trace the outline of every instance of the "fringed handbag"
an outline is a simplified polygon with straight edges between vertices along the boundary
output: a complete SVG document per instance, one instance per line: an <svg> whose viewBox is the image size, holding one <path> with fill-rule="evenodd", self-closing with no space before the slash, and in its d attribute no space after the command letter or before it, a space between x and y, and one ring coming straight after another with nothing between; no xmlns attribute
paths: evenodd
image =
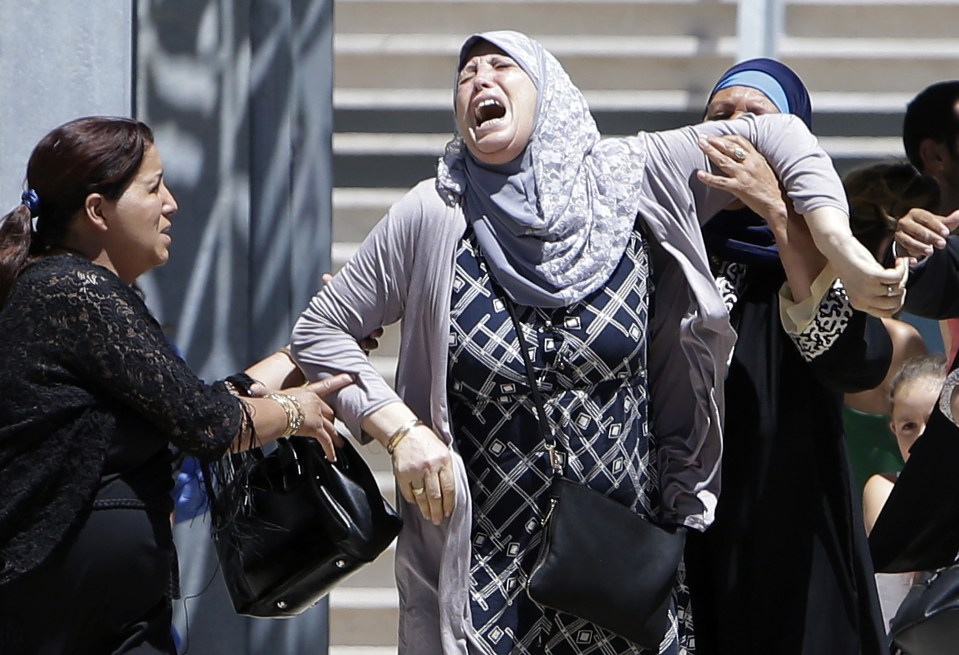
<svg viewBox="0 0 959 655"><path fill-rule="evenodd" d="M328 462L320 444L313 438L295 436L278 440L270 453L259 447L226 457L213 467L205 466L204 477L210 501L216 551L226 586L237 613L257 617L291 617L314 605L339 582L379 556L400 532L401 520L380 493L375 478L361 456L348 442L337 450L337 462ZM211 477L218 481L215 489Z"/></svg>

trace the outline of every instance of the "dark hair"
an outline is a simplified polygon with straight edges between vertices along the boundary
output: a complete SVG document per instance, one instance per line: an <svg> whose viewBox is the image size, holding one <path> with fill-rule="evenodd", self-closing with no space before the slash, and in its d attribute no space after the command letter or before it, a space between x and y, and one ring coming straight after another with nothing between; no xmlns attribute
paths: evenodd
<svg viewBox="0 0 959 655"><path fill-rule="evenodd" d="M32 231L31 209L23 202L4 217L0 226L0 305L5 300L17 276L31 258L41 256L66 236L73 221L91 193L99 193L111 200L118 200L139 170L146 148L155 141L151 129L141 122L127 118L94 116L77 119L57 127L41 139L32 152L27 166L26 185L40 199L36 211L36 232Z"/></svg>
<svg viewBox="0 0 959 655"><path fill-rule="evenodd" d="M942 355L923 355L910 358L906 361L895 375L889 386L889 396L890 402L894 401L895 394L904 384L918 379L929 378L941 386L946 376L946 358Z"/></svg>
<svg viewBox="0 0 959 655"><path fill-rule="evenodd" d="M850 227L855 237L877 257L881 256L879 251L885 240L895 232L898 220L913 208L932 210L939 205L939 186L934 180L921 174L909 163L902 161L893 161L873 164L857 168L846 175L843 181L849 205Z"/></svg>
<svg viewBox="0 0 959 655"><path fill-rule="evenodd" d="M959 136L959 117L956 110L956 105L959 100L959 79L937 83L929 86L921 92L908 104L903 124L903 142L906 154L912 164L922 172L923 164L920 153L920 144L926 139L931 139L937 143L945 143L953 156L957 156L956 140Z"/></svg>

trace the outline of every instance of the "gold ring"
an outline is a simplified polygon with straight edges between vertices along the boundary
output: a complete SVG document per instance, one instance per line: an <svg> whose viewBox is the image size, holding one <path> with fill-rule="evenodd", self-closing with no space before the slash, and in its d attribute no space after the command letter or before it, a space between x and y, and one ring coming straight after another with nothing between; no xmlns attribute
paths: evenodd
<svg viewBox="0 0 959 655"><path fill-rule="evenodd" d="M744 149L738 146L732 150L732 154L733 158L742 163L746 158L746 153Z"/></svg>
<svg viewBox="0 0 959 655"><path fill-rule="evenodd" d="M423 494L425 490L426 489L422 488L412 487L412 492L414 495L419 496Z"/></svg>

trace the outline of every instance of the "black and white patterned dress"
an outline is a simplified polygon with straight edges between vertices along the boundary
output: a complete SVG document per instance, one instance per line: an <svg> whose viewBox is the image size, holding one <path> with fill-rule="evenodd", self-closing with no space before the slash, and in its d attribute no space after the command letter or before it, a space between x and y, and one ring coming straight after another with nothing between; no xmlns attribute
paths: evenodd
<svg viewBox="0 0 959 655"><path fill-rule="evenodd" d="M504 303L491 284L484 261L477 256L475 241L469 233L457 251L452 297L449 386L454 438L467 468L473 512L470 581L472 622L491 654L514 655L545 653L552 655L631 655L643 652L625 640L581 619L540 607L529 599L524 588L541 540L541 511L551 476L514 328ZM651 287L648 254L641 232L635 231L620 264L604 288L571 306L555 309L517 307L533 365L561 446L570 454L566 472L642 514L656 516L659 504L655 440L648 427L648 383L646 369L646 334ZM671 626L658 653L692 653L692 624L683 581L678 582L677 602L670 610Z"/></svg>

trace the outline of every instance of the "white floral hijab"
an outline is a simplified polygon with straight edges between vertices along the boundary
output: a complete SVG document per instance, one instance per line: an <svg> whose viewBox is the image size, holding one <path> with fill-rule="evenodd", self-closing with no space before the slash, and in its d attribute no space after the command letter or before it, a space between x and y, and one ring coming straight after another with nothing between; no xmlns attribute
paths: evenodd
<svg viewBox="0 0 959 655"><path fill-rule="evenodd" d="M642 139L614 139L602 141L582 92L573 84L559 62L536 41L518 32L499 31L476 34L468 38L461 49L457 73L470 49L479 41L488 41L514 59L532 79L538 91L536 117L529 145L519 158L503 166L484 165L470 155L459 135L449 142L437 168L437 190L449 205L461 203L496 279L517 303L530 306L555 307L573 305L604 285L618 266L637 218L646 154Z"/></svg>

